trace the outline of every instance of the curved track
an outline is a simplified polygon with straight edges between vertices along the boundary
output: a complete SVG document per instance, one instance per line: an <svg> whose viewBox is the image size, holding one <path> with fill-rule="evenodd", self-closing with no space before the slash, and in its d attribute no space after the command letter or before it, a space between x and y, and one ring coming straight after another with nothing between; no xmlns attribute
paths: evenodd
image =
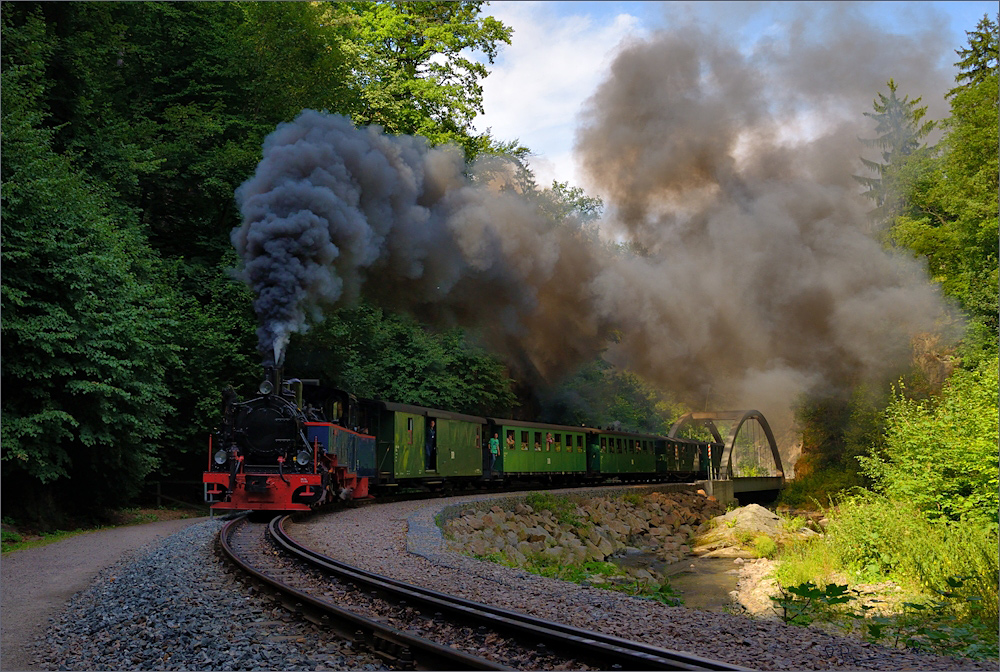
<svg viewBox="0 0 1000 672"><path fill-rule="evenodd" d="M223 529L223 547L231 557L254 556L258 559L237 561L242 566L255 563L262 566L247 569L252 575L281 591L285 603L313 620L326 623L396 666L429 669L551 669L557 666L566 669L695 670L739 670L745 668L556 623L433 591L341 563L302 546L287 534L283 527L285 519L278 517L267 526L272 540L285 552L314 568L313 572L275 569L274 551L253 554L249 548L262 546L259 527L256 539L233 533L240 528L234 524ZM351 612L336 606L328 599L314 598L315 587L303 590L303 575L319 571L324 587L353 585L350 596L341 596L340 602L355 602L358 597L379 601L379 606L352 606ZM489 655L490 660L467 652ZM363 617L362 611L376 616ZM405 630L387 624L402 625Z"/></svg>

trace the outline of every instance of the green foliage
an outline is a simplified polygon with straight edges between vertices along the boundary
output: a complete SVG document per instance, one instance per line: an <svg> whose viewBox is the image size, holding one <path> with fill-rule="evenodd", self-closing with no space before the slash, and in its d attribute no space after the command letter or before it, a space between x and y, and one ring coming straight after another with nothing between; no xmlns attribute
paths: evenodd
<svg viewBox="0 0 1000 672"><path fill-rule="evenodd" d="M865 112L864 115L875 120L877 138L861 139L863 146L879 149L882 162L861 158L863 165L877 177L853 176L857 181L866 187L865 196L874 202L876 207L872 213L873 220L883 221L899 213L905 206L906 187L899 179L901 169L911 156L921 154L921 141L935 126L935 121L923 121L928 106L916 107L922 99L908 100L908 96L897 98L895 81L891 79L887 82L889 94L877 93L878 98L873 102L874 112Z"/></svg>
<svg viewBox="0 0 1000 672"><path fill-rule="evenodd" d="M792 533L796 532L803 528L806 523L806 519L801 516L795 516L791 518L784 518L782 522L783 527L787 532Z"/></svg>
<svg viewBox="0 0 1000 672"><path fill-rule="evenodd" d="M884 450L874 449L869 457L859 458L864 471L890 499L911 502L929 518L967 519L996 524L998 507L998 443L1000 439L997 420L998 391L997 358L980 365L976 371L957 370L947 382L939 398L919 402L906 398L900 389L887 411L887 426Z"/></svg>
<svg viewBox="0 0 1000 672"><path fill-rule="evenodd" d="M550 511L554 518L561 524L570 525L578 528L584 524L577 512L577 503L569 497L553 495L547 492L534 492L526 496L525 503L534 510L540 512L546 510Z"/></svg>
<svg viewBox="0 0 1000 672"><path fill-rule="evenodd" d="M793 480L787 481L779 496L778 503L798 508L817 508L828 503L836 498L842 493L861 485L863 481L856 470L854 472L835 466L830 466L801 476L797 474Z"/></svg>
<svg viewBox="0 0 1000 672"><path fill-rule="evenodd" d="M54 132L45 127L47 115L40 99L44 86L43 71L51 45L37 11L15 27L6 10L3 16L5 44L2 95L3 154L2 253L4 271L2 344L4 380L20 391L3 397L3 473L7 484L14 476L46 485L72 478L79 487L87 487L89 504L112 504L136 494L144 476L158 466L155 443L163 434L170 409L164 371L177 363L176 349L168 340L173 323L170 301L156 284L157 264L131 216L114 217L108 205L113 196L101 182L91 180L66 157L53 152Z"/></svg>
<svg viewBox="0 0 1000 672"><path fill-rule="evenodd" d="M876 580L888 575L930 591L945 583L949 576L966 576L965 588L982 598L984 617L996 619L997 614L998 574L1000 567L996 551L999 542L997 525L979 521L945 522L928 520L912 503L861 494L840 504L828 530L828 543L841 564L866 579Z"/></svg>
<svg viewBox="0 0 1000 672"><path fill-rule="evenodd" d="M944 150L939 157L928 160L914 169L920 174L911 180L910 210L896 220L891 231L894 242L927 259L930 274L946 294L957 299L971 319L962 353L967 366L974 367L980 360L996 356L998 323L998 174L998 75L997 60L998 42L996 22L985 16L975 31L969 32L969 46L958 51L960 72L955 79L961 84L948 93L952 113L944 123L946 134L939 146Z"/></svg>
<svg viewBox="0 0 1000 672"><path fill-rule="evenodd" d="M641 495L637 493L625 493L620 496L620 499L634 507L642 507L645 502L645 498Z"/></svg>
<svg viewBox="0 0 1000 672"><path fill-rule="evenodd" d="M359 396L478 414L506 415L515 402L510 379L503 364L499 360L467 342L464 332L456 329L432 334L411 318L390 314L366 302L353 308L341 309L305 334L292 339L285 367L305 376L317 377L351 391Z"/></svg>
<svg viewBox="0 0 1000 672"><path fill-rule="evenodd" d="M915 602L904 602L901 613L886 615L872 614L877 605L862 602L855 612L853 604L861 594L844 584L829 583L822 589L811 581L779 588L779 594L771 598L775 611L786 624L806 626L818 620L837 622L848 630L859 627L869 641L885 644L896 648L900 646L930 651L938 654L989 660L997 658L997 634L995 623L977 616L968 618L970 608L974 610L980 601L979 596L967 596L959 592L965 585L963 577L947 577L945 584L951 590L934 590L940 598Z"/></svg>
<svg viewBox="0 0 1000 672"><path fill-rule="evenodd" d="M850 602L853 598L849 593L848 586L829 583L822 590L810 580L798 585L779 588L779 595L771 597L776 612L785 624L800 625L808 625L821 617L828 621L833 608Z"/></svg>
<svg viewBox="0 0 1000 672"><path fill-rule="evenodd" d="M945 584L950 590L934 590L940 598L916 602L904 602L902 612L888 616L871 615L864 623L866 637L874 642L887 644L895 648L901 646L932 651L939 654L980 659L995 660L998 656L998 640L995 619L992 623L981 618L979 612L981 597L964 595L959 591L966 586L964 577L946 577ZM861 617L875 607L866 605L862 607Z"/></svg>
<svg viewBox="0 0 1000 672"><path fill-rule="evenodd" d="M591 223L599 219L603 211L603 202L601 198L587 196L584 190L579 187L572 187L566 182L559 182L554 180L551 187L542 191L539 195L539 207L548 218L555 222L561 222L574 217L581 225ZM592 231L596 240L596 229L587 229Z"/></svg>
<svg viewBox="0 0 1000 672"><path fill-rule="evenodd" d="M469 49L493 55L510 30L479 13L481 3L132 3L14 3L3 7L3 373L22 393L3 397L3 457L4 503L56 513L74 497L128 499L150 471L196 474L203 466L204 435L218 417L218 391L228 383L247 387L258 374L251 296L228 275L237 262L228 236L239 218L232 194L259 162L263 137L306 107L350 114L363 123L376 108L388 130L425 133L437 142L456 141L470 152L501 146L486 135L471 138L468 122L481 106L483 66L470 60ZM476 411L504 408L513 400L504 368L453 334L427 335L415 350L431 350L431 366L416 369L418 387L406 400ZM441 367L446 370L444 389L427 389ZM60 486L48 491L33 486L39 482Z"/></svg>
<svg viewBox="0 0 1000 672"><path fill-rule="evenodd" d="M359 85L360 107L353 116L358 124L379 124L388 132L422 135L435 144L454 142L463 146L469 155L474 155L491 144L487 136L473 137L471 122L483 110L481 81L488 73L487 66L471 58L471 52L481 52L492 64L501 43L509 44L512 30L492 17L479 14L484 2L463 0L458 2L358 2L344 3L353 15L349 23L351 48L355 51Z"/></svg>
<svg viewBox="0 0 1000 672"><path fill-rule="evenodd" d="M683 601L666 580L661 583L646 583L635 580L626 580L618 566L610 562L590 561L580 564L570 564L561 562L557 559L541 553L527 553L525 563L519 563L505 553L497 551L476 558L510 567L516 567L537 575L581 584L591 581L595 576L610 579L593 585L603 589L615 591L660 602L670 606L679 606Z"/></svg>
<svg viewBox="0 0 1000 672"><path fill-rule="evenodd" d="M841 571L843 567L840 559L828 538L813 539L793 542L781 548L778 557L779 562L774 572L774 579L783 586L797 585L809 581L819 583Z"/></svg>
<svg viewBox="0 0 1000 672"><path fill-rule="evenodd" d="M579 426L615 427L628 431L666 435L674 421L682 414L682 406L654 388L632 372L619 370L600 359L582 367L572 376L551 392L545 400L544 421Z"/></svg>
<svg viewBox="0 0 1000 672"><path fill-rule="evenodd" d="M758 535L753 538L752 543L755 555L759 558L773 558L776 554L778 550L778 545L773 539L765 535Z"/></svg>

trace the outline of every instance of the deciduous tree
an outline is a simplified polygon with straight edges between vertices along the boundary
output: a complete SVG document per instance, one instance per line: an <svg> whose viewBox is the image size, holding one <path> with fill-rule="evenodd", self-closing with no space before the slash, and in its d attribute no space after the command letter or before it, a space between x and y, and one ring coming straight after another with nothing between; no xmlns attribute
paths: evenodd
<svg viewBox="0 0 1000 672"><path fill-rule="evenodd" d="M76 506L118 504L135 495L145 478L159 463L156 441L163 435L171 410L164 371L176 362L176 353L168 340L172 325L169 299L158 291L156 265L134 220L113 218L109 202L113 192L52 150L54 131L45 127L45 112L40 103L45 87L44 67L53 49L39 14L32 13L13 26L5 12L2 84L2 213L2 366L3 372L2 457L5 505L21 506L44 486L58 484L62 490L81 496Z"/></svg>

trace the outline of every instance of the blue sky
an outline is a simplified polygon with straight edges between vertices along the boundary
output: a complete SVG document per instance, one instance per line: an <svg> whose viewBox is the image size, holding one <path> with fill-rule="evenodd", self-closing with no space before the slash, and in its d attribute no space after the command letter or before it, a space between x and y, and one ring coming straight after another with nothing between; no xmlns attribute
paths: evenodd
<svg viewBox="0 0 1000 672"><path fill-rule="evenodd" d="M474 121L479 131L488 129L500 140L518 139L535 153L530 162L541 186L555 179L581 185L572 150L578 112L606 74L617 47L629 39L643 39L659 29L668 29L679 17L695 18L700 25L709 25L749 48L759 37L779 34L795 16L805 18L806 30L824 30L822 22L809 25L808 16L816 9L831 9L826 3L788 2L524 2L492 1L484 10L515 29L512 45L504 47L483 84L485 113ZM910 34L932 31L942 36L949 47L941 53L942 65L949 67L955 59L954 50L966 44L965 30L972 30L985 13L996 16L996 2L901 2L837 3L893 33Z"/></svg>

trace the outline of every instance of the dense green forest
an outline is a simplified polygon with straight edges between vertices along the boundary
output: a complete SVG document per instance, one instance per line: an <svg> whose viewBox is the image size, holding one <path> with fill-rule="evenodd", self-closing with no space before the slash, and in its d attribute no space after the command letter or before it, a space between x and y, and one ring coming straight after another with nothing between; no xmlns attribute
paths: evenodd
<svg viewBox="0 0 1000 672"><path fill-rule="evenodd" d="M353 121L460 146L468 159L491 153L523 158L530 149L473 129L488 67L467 57L470 49L491 61L513 32L488 15L484 2L370 3L4 3L2 15L2 376L3 515L55 527L69 511L92 514L133 502L149 480L199 478L207 434L219 417L219 392L229 384L247 393L260 375L251 291L231 274L240 263L229 237L239 220L233 192L256 168L265 136L307 108L348 115ZM995 22L985 18L959 50L959 75L937 145L924 144L931 120L890 79L869 113L879 130L867 143L881 153L859 180L873 202L873 222L884 244L926 259L932 277L967 315L966 335L956 349L926 343L916 349L914 369L893 389L856 389L850 397L807 400L799 411L804 447L801 486L788 494L801 503L857 485L909 501L935 518L993 520L996 512L997 234L997 43ZM633 373L615 370L600 359L584 367L545 400L539 400L469 332L428 329L414 320L364 302L337 310L290 346L287 367L334 382L361 395L480 413L535 415L544 404L552 419L663 432L683 408ZM520 177L554 218L594 219L602 203L565 183L542 189L526 169ZM923 487L927 471L936 474L933 488Z"/></svg>
<svg viewBox="0 0 1000 672"><path fill-rule="evenodd" d="M207 434L218 418L219 393L227 384L249 393L261 374L250 290L231 276L239 261L228 234L240 221L233 194L260 161L262 140L279 124L310 108L348 115L358 124L379 124L389 133L414 134L461 147L469 160L486 152L522 157L528 149L474 132L470 122L481 109L484 65L465 56L470 49L491 61L512 31L483 12L483 3L234 3L8 3L3 7L3 204L3 381L11 386L3 402L3 504L5 516L48 526L64 524L66 511L99 516L103 510L133 502L148 480L199 478ZM418 323L364 303L337 312L291 348L289 367L335 381L359 394L476 412L514 413L531 399L525 396L502 363L459 330L430 332ZM601 203L562 183L540 190L527 169L521 177L556 219L573 212L592 219ZM654 393L639 382L627 388L642 404ZM615 418L604 408L592 408L595 419L610 422ZM613 388L623 374L610 372L605 381Z"/></svg>

